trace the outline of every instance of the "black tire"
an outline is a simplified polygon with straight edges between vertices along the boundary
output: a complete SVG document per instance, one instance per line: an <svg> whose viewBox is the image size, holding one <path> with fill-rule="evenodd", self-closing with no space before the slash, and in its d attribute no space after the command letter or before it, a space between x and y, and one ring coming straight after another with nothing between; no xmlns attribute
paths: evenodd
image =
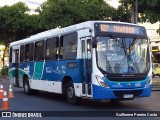
<svg viewBox="0 0 160 120"><path fill-rule="evenodd" d="M31 89L29 84L28 77L25 77L24 80L24 84L23 85L25 94L28 95L35 95L39 93L39 92L40 91Z"/></svg>
<svg viewBox="0 0 160 120"><path fill-rule="evenodd" d="M75 96L75 90L72 82L70 80L67 84L67 89L66 93L67 101L71 104L78 104L80 100L80 98Z"/></svg>

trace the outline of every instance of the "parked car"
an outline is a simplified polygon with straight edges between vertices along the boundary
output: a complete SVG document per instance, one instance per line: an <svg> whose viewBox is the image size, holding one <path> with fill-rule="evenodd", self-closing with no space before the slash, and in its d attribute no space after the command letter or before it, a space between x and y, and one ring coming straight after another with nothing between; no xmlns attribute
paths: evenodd
<svg viewBox="0 0 160 120"><path fill-rule="evenodd" d="M156 76L160 76L160 64L158 63L153 63L152 66L152 77Z"/></svg>

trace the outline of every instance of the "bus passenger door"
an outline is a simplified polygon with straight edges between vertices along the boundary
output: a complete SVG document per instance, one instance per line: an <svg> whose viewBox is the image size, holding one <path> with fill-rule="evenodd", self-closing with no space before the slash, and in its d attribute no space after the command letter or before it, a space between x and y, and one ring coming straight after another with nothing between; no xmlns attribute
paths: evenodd
<svg viewBox="0 0 160 120"><path fill-rule="evenodd" d="M91 89L91 80L92 66L92 62L91 47L91 38L89 37L85 37L87 38L82 38L81 41L82 50L81 48L82 56L82 92L83 96L91 97L91 92L92 94Z"/></svg>
<svg viewBox="0 0 160 120"><path fill-rule="evenodd" d="M15 86L19 86L19 70L18 72L19 64L19 50L17 49L18 50L14 50L15 62L15 78L13 84Z"/></svg>

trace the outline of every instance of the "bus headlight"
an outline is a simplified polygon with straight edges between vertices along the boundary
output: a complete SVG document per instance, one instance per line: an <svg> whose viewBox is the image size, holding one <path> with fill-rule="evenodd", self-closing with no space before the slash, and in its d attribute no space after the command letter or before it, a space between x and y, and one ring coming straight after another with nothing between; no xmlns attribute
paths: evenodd
<svg viewBox="0 0 160 120"><path fill-rule="evenodd" d="M149 77L149 78L146 83L146 86L150 85L152 82L152 77Z"/></svg>
<svg viewBox="0 0 160 120"><path fill-rule="evenodd" d="M95 76L99 84L103 87L109 88L109 86L103 81L105 80L101 79L103 78L97 75Z"/></svg>

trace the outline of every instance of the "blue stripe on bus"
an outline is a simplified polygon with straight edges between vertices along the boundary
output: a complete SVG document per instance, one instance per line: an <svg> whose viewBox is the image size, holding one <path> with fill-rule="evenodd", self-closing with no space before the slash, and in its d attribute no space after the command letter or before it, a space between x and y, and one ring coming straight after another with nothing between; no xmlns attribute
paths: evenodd
<svg viewBox="0 0 160 120"><path fill-rule="evenodd" d="M25 71L30 75L32 79L37 80L35 79L40 80L57 81L62 81L63 77L66 76L70 76L72 79L74 83L81 83L82 81L82 61L81 59L77 59L75 60L67 60L51 61L39 62L29 62L19 63L19 69L21 69ZM13 68L15 68L15 64L13 63L12 62L10 69ZM44 63L44 67L43 65Z"/></svg>

